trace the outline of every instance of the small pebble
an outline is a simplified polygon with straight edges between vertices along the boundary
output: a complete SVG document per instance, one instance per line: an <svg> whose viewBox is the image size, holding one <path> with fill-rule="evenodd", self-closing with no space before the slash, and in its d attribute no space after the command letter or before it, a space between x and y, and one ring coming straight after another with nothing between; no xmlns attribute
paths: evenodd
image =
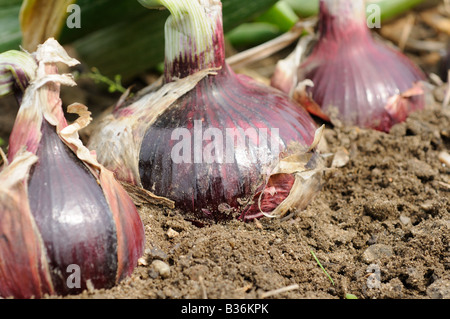
<svg viewBox="0 0 450 319"><path fill-rule="evenodd" d="M331 167L338 168L344 167L349 161L350 159L349 153L346 148L340 147L336 152L335 154L332 162Z"/></svg>
<svg viewBox="0 0 450 319"><path fill-rule="evenodd" d="M385 257L390 257L394 255L393 249L391 246L383 244L374 244L366 249L362 255L363 259L366 263L370 263Z"/></svg>
<svg viewBox="0 0 450 319"><path fill-rule="evenodd" d="M426 292L428 296L432 299L450 299L450 281L448 280L439 279L433 283L428 287Z"/></svg>
<svg viewBox="0 0 450 319"><path fill-rule="evenodd" d="M449 167L450 167L450 154L447 152L441 152L439 155L439 160L444 164Z"/></svg>
<svg viewBox="0 0 450 319"><path fill-rule="evenodd" d="M167 234L168 238L174 238L178 236L179 234L180 233L176 231L171 228L169 228L169 229L166 234Z"/></svg>
<svg viewBox="0 0 450 319"><path fill-rule="evenodd" d="M146 266L147 264L147 262L145 258L142 257L138 259L138 265L143 266L141 265Z"/></svg>
<svg viewBox="0 0 450 319"><path fill-rule="evenodd" d="M95 290L95 288L91 280L89 278L86 282L86 287L88 291L88 292L93 293Z"/></svg>
<svg viewBox="0 0 450 319"><path fill-rule="evenodd" d="M399 218L401 223L406 226L406 225L410 225L411 223L411 219L409 217L405 216L401 215L403 216L399 216L401 217Z"/></svg>
<svg viewBox="0 0 450 319"><path fill-rule="evenodd" d="M166 263L160 260L154 260L151 265L152 269L158 273L163 278L168 278L170 275L170 266Z"/></svg>

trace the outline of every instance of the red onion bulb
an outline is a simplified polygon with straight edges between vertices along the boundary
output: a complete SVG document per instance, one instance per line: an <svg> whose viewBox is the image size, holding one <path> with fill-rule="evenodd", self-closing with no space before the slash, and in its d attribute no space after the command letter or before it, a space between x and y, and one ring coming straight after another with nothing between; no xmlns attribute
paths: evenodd
<svg viewBox="0 0 450 319"><path fill-rule="evenodd" d="M68 124L63 113L59 92L61 84L76 85L69 75L58 75L56 63L61 62L71 66L79 62L70 58L56 40L48 39L30 58L35 63L34 72L28 72L28 81L10 138L7 162L0 170L0 297L40 298L47 294L76 294L87 288L109 288L131 274L143 252L144 244L144 229L135 205L111 172L98 163L95 157L82 143L77 132L88 125L91 119L86 107L79 104L70 105L67 111L79 114L79 118L72 124ZM20 62L13 67L20 68Z"/></svg>
<svg viewBox="0 0 450 319"><path fill-rule="evenodd" d="M327 121L334 118L343 124L388 131L395 124L405 120L410 112L424 108L424 92L420 83L425 77L421 70L416 66L402 53L373 38L366 22L364 0L320 0L319 20L319 38L311 53L299 66L296 73L291 71L295 64L293 57L279 62L272 80L272 85L286 92L294 92L297 85L301 83L294 94L295 98L307 105L311 113ZM313 86L307 86L303 80L312 80Z"/></svg>
<svg viewBox="0 0 450 319"><path fill-rule="evenodd" d="M100 161L116 173L118 177L174 201L177 207L193 218L220 220L237 217L248 220L262 216L266 213L284 216L308 202L319 188L319 174L311 174L319 168L318 159L314 150L317 126L308 113L284 93L233 72L225 61L221 3L217 0L177 0L151 1L141 0L141 4L152 7L156 4L163 5L172 13L166 23L166 51L164 85L158 90L145 95L130 105L118 106L114 112L100 123L101 129L90 138L89 146L97 151ZM290 170L279 168L284 158L292 154ZM265 186L272 184L271 192L264 192ZM288 178L276 178L278 173ZM300 184L299 179L308 181ZM298 191L293 192L293 184Z"/></svg>

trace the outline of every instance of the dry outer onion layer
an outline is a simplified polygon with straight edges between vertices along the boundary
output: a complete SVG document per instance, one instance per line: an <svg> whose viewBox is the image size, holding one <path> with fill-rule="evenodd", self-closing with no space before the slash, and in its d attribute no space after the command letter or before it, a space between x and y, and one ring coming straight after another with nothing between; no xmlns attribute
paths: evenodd
<svg viewBox="0 0 450 319"><path fill-rule="evenodd" d="M143 252L144 244L144 232L143 225L133 201L111 172L98 162L94 153L88 150L80 140L78 132L91 122L90 113L84 105L76 104L69 106L68 111L79 114L79 119L69 125L65 119L59 94L60 84L76 85L71 76L58 74L56 62L72 66L79 62L69 57L56 40L50 38L30 57L35 60L35 72L26 72L29 83L25 90L10 138L7 160L0 172L0 297L39 298L47 294L78 294L89 285L95 288L109 288L131 274ZM13 70L18 70L21 64L19 59ZM17 52L18 56L23 57L23 53ZM1 62L4 56L0 55Z"/></svg>
<svg viewBox="0 0 450 319"><path fill-rule="evenodd" d="M176 1L172 0L150 1L141 0L142 4L150 7L163 5L168 8L171 14L166 24L166 52L164 82L160 87L134 101L124 102L118 105L112 113L104 117L89 141L89 148L96 150L100 162L114 172L122 180L174 201L175 205L191 218L216 221L237 217L246 220L267 216L288 216L303 209L320 188L321 162L314 145L317 126L311 117L302 107L280 91L259 83L248 77L235 73L225 62L224 41L222 23L221 1L215 0ZM299 162L292 161L292 169L287 172L279 172L275 169L284 159L296 155Z"/></svg>

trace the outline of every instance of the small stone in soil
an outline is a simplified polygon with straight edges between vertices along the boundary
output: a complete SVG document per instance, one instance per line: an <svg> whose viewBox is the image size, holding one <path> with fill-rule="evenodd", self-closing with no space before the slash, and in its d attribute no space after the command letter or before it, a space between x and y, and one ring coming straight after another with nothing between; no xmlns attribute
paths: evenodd
<svg viewBox="0 0 450 319"><path fill-rule="evenodd" d="M409 225L411 225L411 219L409 217L402 215L401 214L400 218L399 218L401 223L406 226Z"/></svg>
<svg viewBox="0 0 450 319"><path fill-rule="evenodd" d="M431 284L427 289L427 294L430 298L435 299L450 299L450 281L448 280L444 280L440 279Z"/></svg>
<svg viewBox="0 0 450 319"><path fill-rule="evenodd" d="M168 258L168 255L158 247L155 246L150 249L146 249L145 252L147 254L152 258L155 259L159 259L164 260Z"/></svg>
<svg viewBox="0 0 450 319"><path fill-rule="evenodd" d="M151 265L151 269L149 274L152 278L153 273L151 273L151 270L155 271L156 272L163 278L168 278L170 275L170 266L166 263L160 260L154 260Z"/></svg>
<svg viewBox="0 0 450 319"><path fill-rule="evenodd" d="M383 244L374 244L366 249L362 255L363 259L366 263L370 263L377 260L382 259L380 258L391 257L393 254L393 250L391 246Z"/></svg>

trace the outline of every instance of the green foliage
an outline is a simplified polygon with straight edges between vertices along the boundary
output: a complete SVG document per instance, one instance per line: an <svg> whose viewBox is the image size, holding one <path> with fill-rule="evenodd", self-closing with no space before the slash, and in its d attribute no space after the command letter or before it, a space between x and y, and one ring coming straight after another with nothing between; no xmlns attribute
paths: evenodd
<svg viewBox="0 0 450 319"><path fill-rule="evenodd" d="M82 9L81 29L63 29L60 40L62 44L70 43L77 51L81 59L90 66L95 66L104 74L109 77L120 73L125 81L148 69L156 68L160 62L164 60L164 25L169 14L168 10L149 10L140 5L137 0L78 0L77 3ZM277 0L269 0L247 1L244 6L241 0L222 0L224 31L226 32L247 21L255 18L272 6Z"/></svg>
<svg viewBox="0 0 450 319"><path fill-rule="evenodd" d="M164 58L164 24L169 14L167 10L149 10L140 5L137 0L77 0L76 4L81 7L81 28L69 28L65 25L58 40L63 44L70 44L77 52L81 60L91 67L95 66L99 70L107 77L113 77L118 73L126 80L148 69L155 68ZM12 49L19 49L21 38L19 15L22 0L0 0L0 52ZM246 1L243 6L242 0L222 0L224 28L226 32L245 22L255 18L276 3L276 0Z"/></svg>
<svg viewBox="0 0 450 319"><path fill-rule="evenodd" d="M334 281L333 280L326 270L324 268L315 254L311 249L311 253L314 258L315 259L317 263L323 271L327 276L331 282L332 284L333 285L334 285Z"/></svg>
<svg viewBox="0 0 450 319"><path fill-rule="evenodd" d="M108 92L113 93L117 92L124 93L125 93L127 89L126 88L122 86L122 79L121 75L115 75L113 80L107 77L100 73L100 72L97 68L93 67L89 73L80 76L80 77L84 76L91 79L97 84L106 84L108 87Z"/></svg>
<svg viewBox="0 0 450 319"><path fill-rule="evenodd" d="M384 21L399 15L411 9L425 1L426 0L366 0L367 5L374 4L380 5L381 13L381 20ZM313 16L317 14L319 10L319 0L310 0L306 1L292 0L281 0L288 4L296 13L300 17L306 17Z"/></svg>
<svg viewBox="0 0 450 319"><path fill-rule="evenodd" d="M0 0L0 52L2 52L13 49L18 49L21 42L21 33L20 26L18 18L22 1L20 0Z"/></svg>
<svg viewBox="0 0 450 319"><path fill-rule="evenodd" d="M164 59L164 24L169 14L167 10L149 10L140 5L137 0L77 0L76 4L81 7L81 28L68 28L65 24L58 40L63 44L70 44L77 52L80 59L90 67L95 67L108 77L113 77L120 73L123 79L127 80L146 70L156 68ZM269 40L288 30L296 20L295 14L299 17L305 17L317 14L319 0L302 1L296 0L263 0L242 2L242 0L222 0L224 29L229 37L231 43L239 47L250 47ZM21 34L19 20L19 14L22 0L0 0L0 52L19 48L21 41ZM367 3L375 2L381 6L382 21L411 9L425 0L371 0Z"/></svg>

